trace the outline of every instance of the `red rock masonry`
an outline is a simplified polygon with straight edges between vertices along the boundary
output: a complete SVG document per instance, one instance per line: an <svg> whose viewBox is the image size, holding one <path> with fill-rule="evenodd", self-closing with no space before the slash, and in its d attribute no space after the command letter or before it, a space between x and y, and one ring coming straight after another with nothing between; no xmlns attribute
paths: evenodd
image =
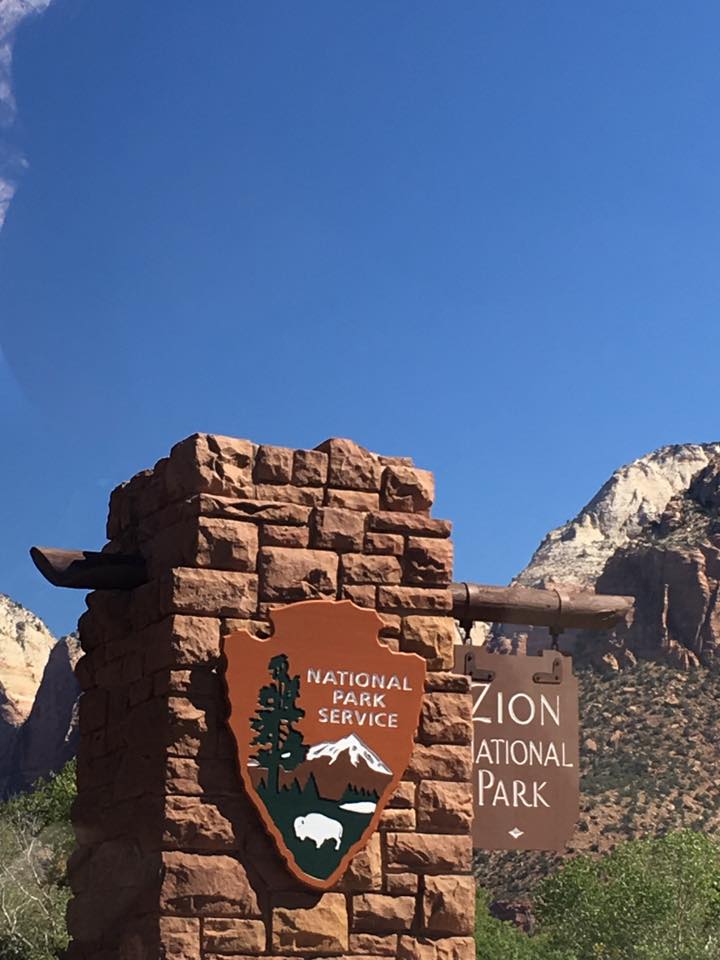
<svg viewBox="0 0 720 960"><path fill-rule="evenodd" d="M79 626L84 655L76 669L83 691L80 703L79 793L73 815L78 844L68 871L74 895L69 910L72 960L218 960L222 957L397 957L403 960L469 960L473 957L474 887L471 871L471 719L467 680L451 673L454 630L448 586L453 572L449 522L430 518L434 478L407 459L378 457L348 440L331 439L314 450L292 450L210 435L195 435L173 447L170 456L115 490L111 495L107 550L143 552L153 579L135 591L91 593ZM322 895L309 892L290 877L246 799L236 771L234 746L225 724L221 637L239 626L267 636L269 609L274 605L318 597L347 598L383 613L385 643L426 657L429 673L415 749L404 780L383 816L380 828L335 889Z"/></svg>

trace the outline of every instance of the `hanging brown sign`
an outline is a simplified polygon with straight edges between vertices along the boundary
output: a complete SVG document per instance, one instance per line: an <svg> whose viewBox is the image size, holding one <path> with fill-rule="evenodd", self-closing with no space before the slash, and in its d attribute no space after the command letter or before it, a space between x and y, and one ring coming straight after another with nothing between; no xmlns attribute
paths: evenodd
<svg viewBox="0 0 720 960"><path fill-rule="evenodd" d="M477 849L514 849L557 850L562 848L573 834L579 813L579 755L578 682L573 674L571 660L556 651L544 651L541 657L499 655L465 645L456 647L456 669L471 675L473 703L474 803L473 841Z"/></svg>
<svg viewBox="0 0 720 960"><path fill-rule="evenodd" d="M355 606L351 601L314 601L296 603L271 612L275 632L269 640L259 640L243 630L225 637L227 691L231 707L229 723L236 740L240 769L245 788L293 875L319 890L331 887L342 874L351 858L367 843L408 764L413 746L424 688L425 660L414 654L394 652L379 641L378 632L383 623L375 611Z"/></svg>

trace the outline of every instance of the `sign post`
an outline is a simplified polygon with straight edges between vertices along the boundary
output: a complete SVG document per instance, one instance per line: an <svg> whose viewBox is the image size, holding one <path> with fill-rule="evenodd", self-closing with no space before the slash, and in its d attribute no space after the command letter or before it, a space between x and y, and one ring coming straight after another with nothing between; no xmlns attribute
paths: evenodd
<svg viewBox="0 0 720 960"><path fill-rule="evenodd" d="M472 676L473 720L473 782L474 812L473 845L477 849L560 850L573 834L579 813L579 752L578 685L570 659L556 651L544 651L541 657L505 656L465 645L456 647L456 670Z"/></svg>

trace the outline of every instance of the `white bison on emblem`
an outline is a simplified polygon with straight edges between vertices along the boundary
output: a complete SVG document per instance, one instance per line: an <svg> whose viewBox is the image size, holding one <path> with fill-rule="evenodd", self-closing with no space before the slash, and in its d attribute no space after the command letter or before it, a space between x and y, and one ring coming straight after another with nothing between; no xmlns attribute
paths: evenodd
<svg viewBox="0 0 720 960"><path fill-rule="evenodd" d="M297 838L301 840L309 839L313 841L318 849L327 840L335 840L335 851L340 849L343 832L343 827L341 823L320 813L313 812L303 816L296 817L294 821L294 831Z"/></svg>

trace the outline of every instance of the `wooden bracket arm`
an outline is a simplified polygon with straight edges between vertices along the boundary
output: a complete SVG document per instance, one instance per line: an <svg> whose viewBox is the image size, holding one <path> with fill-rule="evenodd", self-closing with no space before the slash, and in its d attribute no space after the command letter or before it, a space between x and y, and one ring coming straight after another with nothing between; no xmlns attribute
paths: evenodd
<svg viewBox="0 0 720 960"><path fill-rule="evenodd" d="M453 583L450 587L453 599L453 616L462 622L482 621L541 626L546 626L558 631L567 628L607 629L629 616L634 606L634 598L586 593L566 594L554 589L539 589L516 586L504 587L472 583ZM144 558L139 555L66 550L43 547L31 547L30 554L37 568L47 580L55 586L86 589L130 590L148 581L148 574Z"/></svg>
<svg viewBox="0 0 720 960"><path fill-rule="evenodd" d="M568 594L555 589L542 589L517 586L503 587L472 583L453 583L450 588L453 598L453 615L462 622L481 621L523 625L544 626L560 631L567 628L608 629L628 617L634 608L634 597L601 595L588 592Z"/></svg>
<svg viewBox="0 0 720 960"><path fill-rule="evenodd" d="M52 584L60 587L88 589L130 590L148 581L148 576L145 561L142 556L84 551L73 551L43 547L31 547L30 555L35 565L42 575Z"/></svg>

